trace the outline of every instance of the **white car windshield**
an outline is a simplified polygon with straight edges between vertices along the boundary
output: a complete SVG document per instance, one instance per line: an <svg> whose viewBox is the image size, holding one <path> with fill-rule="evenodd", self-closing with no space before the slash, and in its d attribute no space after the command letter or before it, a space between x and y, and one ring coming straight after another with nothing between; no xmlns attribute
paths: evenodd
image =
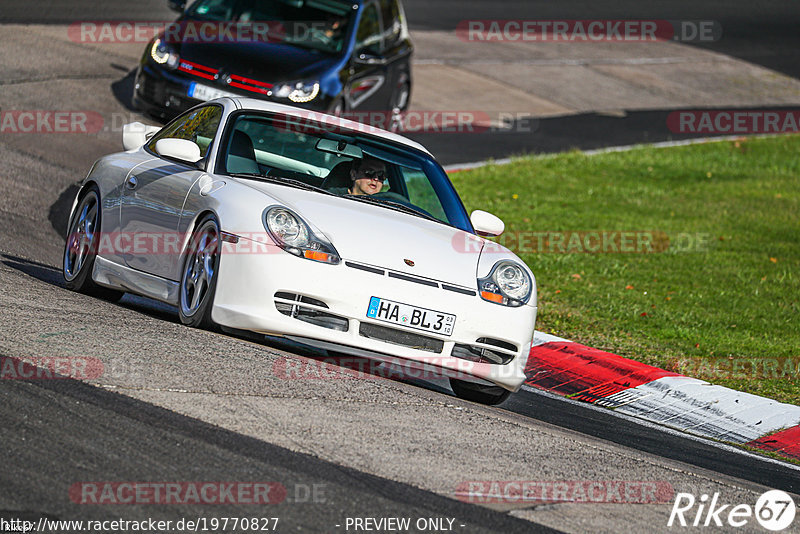
<svg viewBox="0 0 800 534"><path fill-rule="evenodd" d="M283 180L287 185L304 186L357 201L367 202L442 222L472 232L466 211L444 171L428 154L363 133L277 115L242 113L230 119L223 140L223 153L216 172L255 179Z"/></svg>

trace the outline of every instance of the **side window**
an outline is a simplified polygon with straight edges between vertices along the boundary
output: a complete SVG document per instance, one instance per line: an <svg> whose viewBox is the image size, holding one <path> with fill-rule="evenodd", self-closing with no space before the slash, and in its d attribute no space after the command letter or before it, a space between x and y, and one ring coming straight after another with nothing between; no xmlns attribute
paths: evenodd
<svg viewBox="0 0 800 534"><path fill-rule="evenodd" d="M200 148L201 156L205 157L209 147L215 136L222 116L222 107L215 105L210 105L189 112L180 117L157 134L146 146L150 151L155 152L155 145L158 140L166 138L173 138L189 140L195 142Z"/></svg>
<svg viewBox="0 0 800 534"><path fill-rule="evenodd" d="M400 39L402 31L402 26L400 18L400 11L397 0L380 0L381 11L384 29L383 33L384 45L384 50L389 50L395 46Z"/></svg>
<svg viewBox="0 0 800 534"><path fill-rule="evenodd" d="M377 52L381 51L381 34L380 15L376 3L372 2L364 8L358 28L356 38L356 51L366 48L369 48Z"/></svg>

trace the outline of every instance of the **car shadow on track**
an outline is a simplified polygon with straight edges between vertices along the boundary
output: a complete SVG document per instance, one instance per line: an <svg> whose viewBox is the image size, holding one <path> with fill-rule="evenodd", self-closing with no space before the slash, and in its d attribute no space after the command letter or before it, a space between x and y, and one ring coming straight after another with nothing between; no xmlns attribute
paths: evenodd
<svg viewBox="0 0 800 534"><path fill-rule="evenodd" d="M411 517L456 517L470 532L503 533L551 532L555 530L494 510L358 470L301 452L296 452L258 438L242 434L141 400L65 376L14 357L3 357L16 370L24 367L30 379L5 380L0 417L16 429L3 444L10 458L34 458L32 446L47 451L47 461L34 464L22 461L7 462L0 474L0 487L29 489L13 499L21 511L0 510L0 517L36 521L39 517L104 520L111 506L121 503L111 496L104 505L89 504L71 490L88 480L119 480L228 481L225 485L248 480L273 481L281 496L266 503L263 515L278 514L284 531L330 532L333 522L366 514L376 516L395 514ZM132 507L153 504L164 517L176 521L182 516L195 517L215 507L224 516L243 517L253 509L254 495L238 493L238 498L221 499L213 505L197 499L177 499L166 506L151 495ZM296 490L317 487L325 492L312 500ZM68 498L80 506L70 505Z"/></svg>
<svg viewBox="0 0 800 534"><path fill-rule="evenodd" d="M123 72L127 71L126 75L122 78L112 83L110 87L113 95L120 105L124 107L126 111L139 114L143 117L157 125L165 125L171 117L165 115L161 116L139 110L133 103L133 99L135 87L136 67L128 71L126 67L111 63L112 67Z"/></svg>
<svg viewBox="0 0 800 534"><path fill-rule="evenodd" d="M251 332L222 328L224 333L233 337L246 340L303 358L290 362L286 361L276 366L277 371L285 374L287 378L300 379L353 379L397 381L447 395L453 395L446 376L438 376L415 365L411 362L398 359L393 363L382 362L346 352L344 348L340 351L325 350L282 337L267 336Z"/></svg>
<svg viewBox="0 0 800 534"><path fill-rule="evenodd" d="M122 78L112 83L111 88L113 94L117 101L129 111L134 112L138 110L133 106L132 101L134 90L136 68L133 68ZM127 68L114 64L111 66L119 70L124 70Z"/></svg>
<svg viewBox="0 0 800 534"><path fill-rule="evenodd" d="M397 381L445 394L452 395L452 390L446 385L447 377L429 377L424 370L411 366L406 362L384 363L344 352L327 351L287 339L223 327L220 335L247 341L278 350L290 356L299 356L300 360L285 361L285 372L299 379L357 379ZM60 269L46 264L3 253L0 257L0 263L48 284L61 288L65 288ZM117 304L126 309L146 315L158 320L174 323L179 323L177 307L141 296L126 294Z"/></svg>
<svg viewBox="0 0 800 534"><path fill-rule="evenodd" d="M52 227L64 241L66 233L71 208L79 189L79 184L75 183L63 190L56 201L51 205L48 211L48 219Z"/></svg>
<svg viewBox="0 0 800 534"><path fill-rule="evenodd" d="M19 271L27 275L49 284L60 287L64 287L63 279L60 270L50 265L4 253L0 255L0 263L6 266Z"/></svg>
<svg viewBox="0 0 800 534"><path fill-rule="evenodd" d="M3 253L0 257L0 263L38 280L59 288L66 289L63 277L60 268L25 258ZM173 322L178 322L177 308L167 304L135 295L127 294L117 303L122 307L148 315L158 319Z"/></svg>

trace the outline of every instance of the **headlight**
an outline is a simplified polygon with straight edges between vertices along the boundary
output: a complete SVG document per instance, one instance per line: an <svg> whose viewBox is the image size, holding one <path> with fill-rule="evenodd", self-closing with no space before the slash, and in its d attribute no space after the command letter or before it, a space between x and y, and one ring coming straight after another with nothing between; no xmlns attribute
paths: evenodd
<svg viewBox="0 0 800 534"><path fill-rule="evenodd" d="M308 243L308 232L305 226L290 212L284 209L271 209L267 215L267 228L278 241L289 247L305 247Z"/></svg>
<svg viewBox="0 0 800 534"><path fill-rule="evenodd" d="M301 218L288 209L280 206L274 206L264 211L264 226L276 244L286 251L296 256L320 262L332 264L337 264L341 261L338 253L331 243L324 239L317 236Z"/></svg>
<svg viewBox="0 0 800 534"><path fill-rule="evenodd" d="M178 64L179 59L177 54L173 52L170 46L159 38L154 41L150 51L150 55L153 60L154 61L159 64L166 64L171 68L175 68Z"/></svg>
<svg viewBox="0 0 800 534"><path fill-rule="evenodd" d="M516 307L527 303L530 299L533 284L531 278L521 266L514 262L507 260L502 260L495 264L489 276L478 280L478 285L481 297L485 300L508 306Z"/></svg>
<svg viewBox="0 0 800 534"><path fill-rule="evenodd" d="M272 90L273 96L280 98L288 98L291 102L304 103L313 100L319 94L319 83L310 83L298 82L296 83L286 83L278 85Z"/></svg>

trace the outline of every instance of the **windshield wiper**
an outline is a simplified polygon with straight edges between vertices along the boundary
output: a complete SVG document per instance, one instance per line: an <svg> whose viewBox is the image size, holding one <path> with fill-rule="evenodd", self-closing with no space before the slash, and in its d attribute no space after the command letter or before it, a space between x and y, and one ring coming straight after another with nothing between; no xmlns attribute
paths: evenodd
<svg viewBox="0 0 800 534"><path fill-rule="evenodd" d="M302 189L319 192L331 195L331 192L316 186L292 178L264 175L257 173L227 173L231 176L248 179L253 179L267 182L292 186Z"/></svg>
<svg viewBox="0 0 800 534"><path fill-rule="evenodd" d="M344 197L385 206L395 210L414 215L437 222L441 223L444 222L430 215L412 207L393 200L377 198L367 195L356 195L348 194Z"/></svg>
<svg viewBox="0 0 800 534"><path fill-rule="evenodd" d="M227 173L229 176L242 178L266 180L266 176L259 173L254 173L232 172Z"/></svg>

